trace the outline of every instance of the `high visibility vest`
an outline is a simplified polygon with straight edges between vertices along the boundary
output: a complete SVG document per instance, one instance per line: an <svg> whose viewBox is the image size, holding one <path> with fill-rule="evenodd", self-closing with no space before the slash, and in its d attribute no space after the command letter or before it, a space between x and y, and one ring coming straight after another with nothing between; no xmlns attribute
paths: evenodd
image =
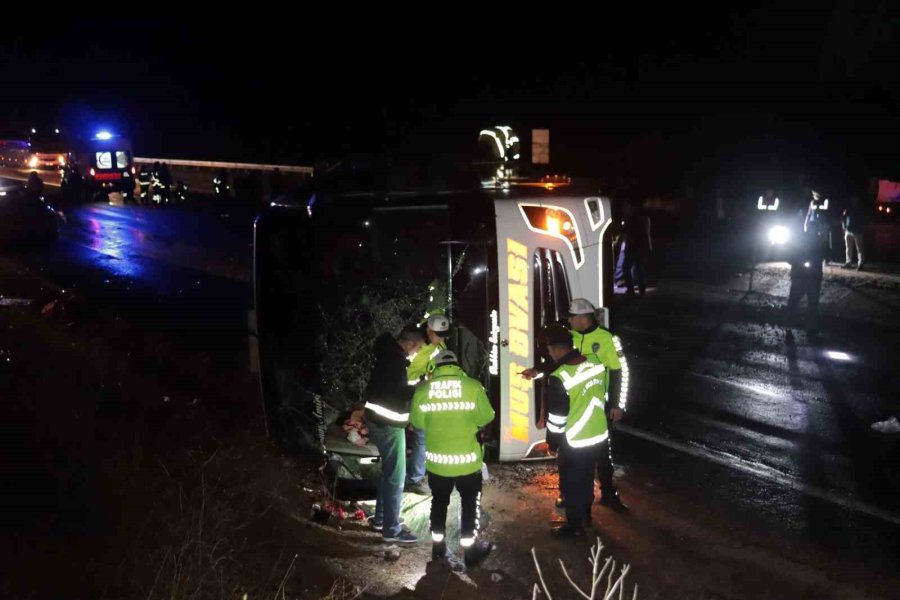
<svg viewBox="0 0 900 600"><path fill-rule="evenodd" d="M442 341L439 345L425 344L419 349L407 368L407 376L409 385L416 385L424 377L429 378L435 369L435 360L438 354L446 348L446 344Z"/></svg>
<svg viewBox="0 0 900 600"><path fill-rule="evenodd" d="M550 375L561 381L569 397L569 414L563 415L549 413L547 427L552 433L564 433L568 444L574 448L583 448L597 445L607 440L608 436L607 420L604 410L606 394L606 368L595 355L589 355L584 362L577 365L562 364Z"/></svg>
<svg viewBox="0 0 900 600"><path fill-rule="evenodd" d="M582 354L586 356L594 354L607 369L605 384L608 392L609 386L609 370L621 369L621 384L617 401L620 409L625 410L627 405L630 372L627 361L624 354L620 338L607 330L599 326L587 333L582 333L571 329L574 347ZM608 393L604 400L609 401Z"/></svg>
<svg viewBox="0 0 900 600"><path fill-rule="evenodd" d="M582 354L586 356L593 354L597 356L604 365L609 369L617 369L621 367L618 353L616 349L615 336L607 330L598 326L594 330L587 333L582 333L575 330L571 330L574 347Z"/></svg>
<svg viewBox="0 0 900 600"><path fill-rule="evenodd" d="M432 379L419 383L415 389L409 421L414 427L425 430L426 470L440 476L453 477L471 474L481 470L483 459L482 448L476 437L478 429L491 422L495 416L484 389L480 382L465 375L461 368L455 365L444 365L435 369Z"/></svg>

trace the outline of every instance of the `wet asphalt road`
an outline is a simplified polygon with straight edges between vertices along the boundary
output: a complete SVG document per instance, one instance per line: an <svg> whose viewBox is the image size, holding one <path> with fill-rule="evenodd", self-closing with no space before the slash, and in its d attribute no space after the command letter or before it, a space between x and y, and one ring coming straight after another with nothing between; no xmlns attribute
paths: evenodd
<svg viewBox="0 0 900 600"><path fill-rule="evenodd" d="M628 418L612 440L624 491L651 485L657 492L641 493L643 501L693 506L698 515L715 514L772 548L801 543L834 557L848 556L862 565L863 577L881 579L893 573L900 547L900 437L873 433L868 426L900 408L900 379L895 371L900 325L900 292L874 293L864 287L843 294L846 283L825 284L823 310L826 333L815 345L800 331L793 343L787 342L776 309L786 294L785 276L776 272L757 278L753 291L747 292L747 277L711 286L672 283L618 308L616 328L624 340L632 374ZM188 332L185 343L219 343L224 349L246 345L246 311L250 306L252 219L248 211L92 204L68 210L58 246L19 254L13 257L58 286L69 289L131 321Z"/></svg>
<svg viewBox="0 0 900 600"><path fill-rule="evenodd" d="M155 207L93 203L76 206L63 206L54 188L47 188L47 201L62 213L61 237L55 246L16 252L11 256L19 263L27 266L53 285L79 295L110 312L151 329L182 329L199 343L209 334L227 337L231 344L246 344L246 313L251 303L252 211L232 205L219 207L206 200L184 207Z"/></svg>
<svg viewBox="0 0 900 600"><path fill-rule="evenodd" d="M685 503L699 518L730 522L730 530L778 553L796 546L798 555L821 554L839 579L846 570L861 569L868 581L894 578L900 541L900 436L874 433L869 425L900 409L900 379L895 370L900 324L900 292L875 291L859 281L826 280L823 290L823 334L819 340L809 340L805 332L794 329L795 341L789 342L778 309L787 298L786 271L776 269L758 277L748 293L748 275L702 291L689 284L668 284L663 291L620 308L618 328L627 346L633 382L627 421L614 436L615 452L628 483L639 486L642 500L653 499L664 512L667 504Z"/></svg>

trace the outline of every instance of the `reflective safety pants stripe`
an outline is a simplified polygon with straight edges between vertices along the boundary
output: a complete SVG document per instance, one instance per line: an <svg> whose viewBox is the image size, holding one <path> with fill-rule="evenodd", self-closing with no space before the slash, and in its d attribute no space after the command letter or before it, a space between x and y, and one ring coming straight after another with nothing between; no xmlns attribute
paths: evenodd
<svg viewBox="0 0 900 600"><path fill-rule="evenodd" d="M480 469L474 473L463 476L453 477L445 477L429 472L428 477L429 486L432 492L431 513L431 531L444 533L446 529L446 518L451 495L454 487L459 491L461 508L460 538L472 538L475 534L479 511L478 504L482 487L482 474Z"/></svg>

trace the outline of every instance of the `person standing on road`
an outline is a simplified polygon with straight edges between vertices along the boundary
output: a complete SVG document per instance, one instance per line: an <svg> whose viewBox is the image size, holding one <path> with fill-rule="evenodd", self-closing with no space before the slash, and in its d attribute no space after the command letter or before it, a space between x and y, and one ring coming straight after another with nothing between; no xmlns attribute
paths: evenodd
<svg viewBox="0 0 900 600"><path fill-rule="evenodd" d="M818 306L823 277L823 264L826 253L826 243L823 228L815 221L804 217L803 209L798 209L794 215L791 225L792 234L795 240L791 248L790 261L790 290L786 311L789 322L786 334L787 341L793 341L793 335L790 326L799 322L798 309L801 300L806 296L807 308L806 328L808 336L814 341L818 333Z"/></svg>
<svg viewBox="0 0 900 600"><path fill-rule="evenodd" d="M39 198L42 196L44 188L44 183L36 171L32 171L29 175L26 184L26 192L34 197Z"/></svg>
<svg viewBox="0 0 900 600"><path fill-rule="evenodd" d="M150 203L151 183L152 182L150 173L147 169L146 165L142 164L138 175L138 179L140 194L140 203L146 205Z"/></svg>
<svg viewBox="0 0 900 600"><path fill-rule="evenodd" d="M460 493L461 508L460 545L464 548L465 566L473 566L491 552L492 544L487 540L476 540L479 526L482 479L483 452L479 431L494 419L495 413L480 382L467 376L460 367L455 353L444 349L435 358L435 368L430 379L417 384L413 398L410 420L413 426L425 433L426 465L432 496L431 510L432 554L433 560L446 557L446 518L451 495L454 488Z"/></svg>
<svg viewBox="0 0 900 600"><path fill-rule="evenodd" d="M606 399L604 399L608 422L618 422L623 418L626 410L629 379L629 370L620 339L600 325L596 317L596 309L587 299L577 298L570 302L568 319L573 347L585 356L595 356L605 368ZM611 441L605 445L605 452L598 456L598 468L597 472L601 491L601 504L618 512L626 511L627 507L621 500L613 482L614 466L611 453ZM551 361L536 368L528 369L520 374L527 379L532 379L552 372L558 365ZM565 504L565 493L561 490L556 502L557 507L562 508Z"/></svg>
<svg viewBox="0 0 900 600"><path fill-rule="evenodd" d="M228 175L225 170L221 170L214 176L213 180L215 195L218 199L223 199L227 197L229 189L228 179Z"/></svg>
<svg viewBox="0 0 900 600"><path fill-rule="evenodd" d="M851 200L850 206L844 210L841 221L844 234L846 254L845 259L844 268L848 268L852 266L853 251L855 249L857 256L857 262L856 271L862 270L864 263L864 237L865 221L863 212L860 206L860 202L859 197L855 196Z"/></svg>
<svg viewBox="0 0 900 600"><path fill-rule="evenodd" d="M622 273L626 288L626 296L633 297L635 284L637 284L639 296L644 296L646 289L646 265L649 255L652 250L651 226L649 218L641 206L634 203L627 203L625 209L625 216L623 230L624 235Z"/></svg>
<svg viewBox="0 0 900 600"><path fill-rule="evenodd" d="M406 369L408 358L414 355L424 343L424 336L416 327L405 327L396 338L386 332L375 339L373 350L374 360L366 393L365 417L370 435L378 448L381 460L381 476L377 493L375 511L372 521L373 528L382 531L383 541L409 544L418 541L416 536L402 529L399 517L403 494L403 487L406 470L406 449L405 430L409 421L409 412L414 388L408 384Z"/></svg>
<svg viewBox="0 0 900 600"><path fill-rule="evenodd" d="M585 524L591 523L590 510L594 496L594 472L599 456L608 453L608 429L605 411L606 387L606 369L596 355L584 356L573 347L571 334L562 326L555 325L545 328L543 334L547 350L557 366L549 378L547 387L548 407L547 442L551 449L558 451L561 488L565 498L566 524L553 530L554 538L583 537Z"/></svg>

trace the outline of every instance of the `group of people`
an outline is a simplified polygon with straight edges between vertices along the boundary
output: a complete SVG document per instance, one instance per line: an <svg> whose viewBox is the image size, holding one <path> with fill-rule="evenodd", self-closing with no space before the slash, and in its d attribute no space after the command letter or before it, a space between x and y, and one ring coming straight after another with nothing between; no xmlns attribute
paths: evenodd
<svg viewBox="0 0 900 600"><path fill-rule="evenodd" d="M146 205L153 204L161 205L176 202L184 202L187 198L187 187L182 181L178 181L173 184L173 179L167 163L156 161L149 170L146 165L142 164L137 176L140 193L138 203Z"/></svg>
<svg viewBox="0 0 900 600"><path fill-rule="evenodd" d="M374 341L374 361L366 394L365 417L370 436L379 450L382 467L371 524L386 543L415 544L419 539L402 525L400 514L404 490L431 495L430 523L433 560L447 557L446 520L452 491L459 492L461 509L460 540L466 566L474 566L492 551L492 543L481 536L481 496L483 480L483 448L487 427L496 416L482 384L464 370L457 352L447 348L452 325L445 315L431 315L423 328L405 327L396 336L385 332ZM548 447L557 454L560 490L555 506L565 509L566 523L551 532L557 538L581 537L591 522L595 471L601 483L601 504L617 511L627 511L614 486L608 424L623 418L628 384L628 370L619 339L598 324L595 307L585 299L575 299L569 305L569 329L557 324L546 327L541 334L548 361L519 374L531 380L547 374L547 402L542 421L546 426ZM411 440L407 463L407 432Z"/></svg>
<svg viewBox="0 0 900 600"><path fill-rule="evenodd" d="M461 498L462 516L460 539L467 566L473 566L491 551L492 544L485 540L476 540L482 481L483 449L483 428L493 420L495 415L482 384L464 372L455 353L445 349L443 339L449 334L449 320L442 315L433 315L428 320L425 332L415 327L405 327L396 337L386 333L376 338L373 349L374 362L367 390L365 417L371 438L379 450L381 461L381 473L371 527L381 532L384 541L405 544L417 543L418 537L402 527L400 516L405 481L409 478L413 486L423 486L426 475L431 493L431 527L434 559L446 556L446 517L452 491L457 488ZM406 435L408 427L413 429L412 451L407 469ZM409 380L418 373L422 380Z"/></svg>

